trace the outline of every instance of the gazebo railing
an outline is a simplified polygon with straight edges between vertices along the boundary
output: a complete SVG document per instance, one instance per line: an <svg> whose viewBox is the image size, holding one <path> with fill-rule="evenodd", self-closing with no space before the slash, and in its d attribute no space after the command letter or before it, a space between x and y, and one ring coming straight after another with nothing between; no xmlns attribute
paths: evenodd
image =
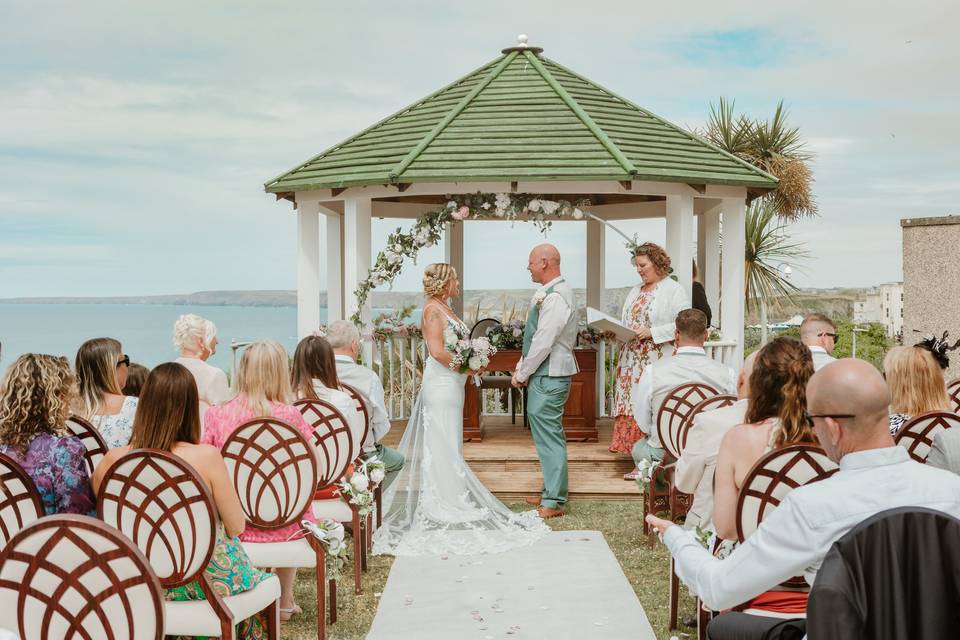
<svg viewBox="0 0 960 640"><path fill-rule="evenodd" d="M379 376L384 388L387 410L391 420L409 419L422 380L425 346L422 339L415 337L393 337L377 342L377 354L374 360L373 369ZM611 415L614 399L614 383L621 344L619 342L603 340L595 345L598 355L597 385L598 417L606 417ZM485 415L509 415L506 392L488 388L482 392L481 412ZM733 362L737 345L735 341L712 341L705 344L707 355L737 370L739 363Z"/></svg>

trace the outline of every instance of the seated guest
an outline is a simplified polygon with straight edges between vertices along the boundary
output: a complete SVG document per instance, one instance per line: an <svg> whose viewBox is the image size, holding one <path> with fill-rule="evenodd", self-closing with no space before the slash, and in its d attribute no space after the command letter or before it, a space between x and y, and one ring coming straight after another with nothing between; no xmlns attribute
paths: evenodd
<svg viewBox="0 0 960 640"><path fill-rule="evenodd" d="M150 369L138 363L131 363L128 368L127 379L122 391L124 396L139 397L143 385L150 372Z"/></svg>
<svg viewBox="0 0 960 640"><path fill-rule="evenodd" d="M812 354L814 370L818 370L836 360L833 356L838 337L835 324L831 319L821 313L812 313L804 317L800 327L801 342L808 346Z"/></svg>
<svg viewBox="0 0 960 640"><path fill-rule="evenodd" d="M812 443L814 439L812 432L804 417L806 384L814 372L810 351L794 338L778 336L759 351L749 380L750 396L744 424L735 426L723 436L717 458L715 478L713 519L718 537L725 540L736 540L736 512L739 493L746 475L757 461L769 451L796 443Z"/></svg>
<svg viewBox="0 0 960 640"><path fill-rule="evenodd" d="M714 531L714 526L712 521L714 476L717 457L723 437L731 428L744 422L749 396L749 380L758 351L746 358L738 376L737 387L738 401L730 406L703 412L695 416L687 437L686 445L675 466L675 486L679 491L693 495L693 501L685 521L685 527Z"/></svg>
<svg viewBox="0 0 960 640"><path fill-rule="evenodd" d="M193 378L187 369L176 363L164 363L154 369L146 381L137 411L134 429L129 445L110 450L94 471L92 482L94 490L98 490L107 472L121 457L132 450L149 448L169 452L184 460L194 469L209 489L222 526L218 529L216 546L206 572L213 587L221 596L235 595L253 588L270 576L253 567L237 537L245 531L245 515L219 449L199 443L200 431L197 388ZM166 599L176 601L206 599L199 583L195 582L167 590ZM256 638L265 637L262 621L255 617L239 624L237 638Z"/></svg>
<svg viewBox="0 0 960 640"><path fill-rule="evenodd" d="M360 335L355 325L349 321L339 320L330 324L327 330L327 340L334 350L338 381L349 385L358 391L366 404L370 423L367 441L363 444L366 457L375 454L384 462L386 475L383 485L384 489L391 483L404 464L404 456L397 451L384 446L380 442L389 431L391 426L385 404L384 389L378 376L371 369L357 363L360 350Z"/></svg>
<svg viewBox="0 0 960 640"><path fill-rule="evenodd" d="M24 354L10 365L0 385L0 452L16 461L32 479L41 497L46 514L71 513L91 515L95 510L85 459L86 450L82 442L67 431L65 424L76 396L76 380L66 358L36 354Z"/></svg>
<svg viewBox="0 0 960 640"><path fill-rule="evenodd" d="M211 407L206 411L202 442L221 449L228 436L240 425L257 417L272 417L286 422L296 427L312 442L312 428L303 418L298 409L290 404L293 400L290 384L287 352L279 343L272 341L259 341L251 344L244 351L237 371L236 396L223 404ZM301 611L294 601L294 589L296 569L284 568L276 571L280 579L282 592L280 601L281 619L286 620ZM279 529L263 530L249 526L240 538L245 541L254 542L275 542L288 540L300 530L300 523L295 523ZM312 510L308 509L303 517L314 521Z"/></svg>
<svg viewBox="0 0 960 640"><path fill-rule="evenodd" d="M733 393L736 377L732 369L707 356L703 346L708 334L706 314L697 309L685 309L676 314L674 339L675 350L672 357L659 360L650 364L644 369L632 398L634 403L633 415L640 430L647 434L633 445L632 454L635 464L639 465L642 460L661 461L664 455L664 450L658 434L657 417L661 405L669 392L676 387L686 383L697 382L709 385L722 394ZM636 476L632 472L624 476L625 480L633 480Z"/></svg>
<svg viewBox="0 0 960 640"><path fill-rule="evenodd" d="M951 404L946 389L946 383L943 370L932 352L922 344L913 346L898 346L891 349L884 358L883 371L891 394L890 417L890 427L891 435L895 435L903 425L913 417L931 411L952 411Z"/></svg>
<svg viewBox="0 0 960 640"><path fill-rule="evenodd" d="M207 359L216 353L218 343L216 335L217 331L215 324L211 321L193 314L184 314L175 321L173 343L181 354L175 361L188 369L194 377L198 387L200 406L201 424L207 408L221 404L233 397L225 374L221 369L207 363Z"/></svg>
<svg viewBox="0 0 960 640"><path fill-rule="evenodd" d="M820 564L833 543L859 522L884 510L906 506L926 507L960 518L960 477L913 461L903 447L895 446L889 432L888 407L891 399L880 373L867 362L845 358L812 375L807 387L807 420L830 459L839 463L840 470L829 478L794 489L762 522L756 532L724 559L715 558L692 535L669 521L648 515L647 521L655 527L674 558L677 576L711 609L722 610L737 606L794 576L803 575L812 585ZM762 637L766 629L783 620L775 618L761 619L741 613L727 613L716 618L708 630L711 639ZM755 635L744 634L744 628L760 626Z"/></svg>
<svg viewBox="0 0 960 640"><path fill-rule="evenodd" d="M293 363L291 384L295 397L302 399L319 399L330 403L345 416L355 441L362 437L365 427L363 414L357 410L357 406L353 398L341 389L337 374L333 350L325 338L318 336L306 336L298 345L295 352Z"/></svg>
<svg viewBox="0 0 960 640"><path fill-rule="evenodd" d="M138 401L136 397L124 395L122 390L126 383L130 361L129 356L123 354L121 343L113 338L95 338L83 343L76 354L75 367L79 385L79 398L75 412L93 424L104 438L108 447L113 448L125 445L129 442Z"/></svg>

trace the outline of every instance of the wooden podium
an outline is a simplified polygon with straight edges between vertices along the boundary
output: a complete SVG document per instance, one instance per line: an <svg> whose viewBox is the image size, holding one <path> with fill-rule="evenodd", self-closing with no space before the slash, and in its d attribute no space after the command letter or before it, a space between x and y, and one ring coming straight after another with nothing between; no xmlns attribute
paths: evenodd
<svg viewBox="0 0 960 640"><path fill-rule="evenodd" d="M567 441L595 442L599 440L596 424L596 378L597 352L592 349L576 349L574 352L580 371L572 378L570 392L564 408L563 423ZM464 418L463 435L465 441L481 441L483 437L483 428L480 418L480 399L479 389L474 384L472 377L468 377L465 389ZM487 370L491 372L512 372L521 358L521 352L517 350L500 350L492 358Z"/></svg>

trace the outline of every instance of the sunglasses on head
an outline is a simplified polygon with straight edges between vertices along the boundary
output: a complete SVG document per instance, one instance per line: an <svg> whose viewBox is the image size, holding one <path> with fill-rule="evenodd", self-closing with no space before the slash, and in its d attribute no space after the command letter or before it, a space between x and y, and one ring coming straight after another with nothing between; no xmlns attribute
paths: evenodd
<svg viewBox="0 0 960 640"><path fill-rule="evenodd" d="M808 427L813 428L814 424L814 418L831 418L835 419L856 418L856 414L811 414L807 412L804 412L804 417Z"/></svg>
<svg viewBox="0 0 960 640"><path fill-rule="evenodd" d="M117 366L125 365L129 366L131 361L129 356L127 354L123 354L121 358L117 363Z"/></svg>

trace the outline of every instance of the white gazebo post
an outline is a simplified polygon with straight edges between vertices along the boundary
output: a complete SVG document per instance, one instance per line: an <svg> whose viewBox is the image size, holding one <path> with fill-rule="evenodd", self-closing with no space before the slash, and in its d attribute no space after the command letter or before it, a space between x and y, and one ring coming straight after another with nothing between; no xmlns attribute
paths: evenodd
<svg viewBox="0 0 960 640"><path fill-rule="evenodd" d="M453 298L451 308L459 317L464 318L464 299L465 295L464 254L463 248L464 242L464 222L456 222L449 225L444 235L444 261L451 265L456 271L459 277L461 290L461 295Z"/></svg>
<svg viewBox="0 0 960 640"><path fill-rule="evenodd" d="M372 202L370 198L352 197L344 200L343 236L344 256L343 290L344 296L344 315L351 316L359 307L355 292L359 284L367 277L371 264L371 226ZM367 328L372 319L371 295L360 312L362 331ZM364 339L362 346L363 357L368 366L373 362L373 340Z"/></svg>
<svg viewBox="0 0 960 640"><path fill-rule="evenodd" d="M722 198L723 230L722 275L721 298L721 329L724 340L736 340L736 344L732 366L738 370L743 357L745 306L745 218L745 198Z"/></svg>
<svg viewBox="0 0 960 640"><path fill-rule="evenodd" d="M674 276L690 297L692 288L692 245L694 214L693 197L686 195L667 195L666 200L666 250L671 259Z"/></svg>
<svg viewBox="0 0 960 640"><path fill-rule="evenodd" d="M700 217L700 223L703 229L703 259L699 266L707 300L713 312L714 320L714 325L719 326L720 320L720 284L721 280L720 245L720 228L721 206L717 205L702 213Z"/></svg>
<svg viewBox="0 0 960 640"><path fill-rule="evenodd" d="M316 203L297 201L298 239L297 264L297 334L299 339L318 329L320 322L320 290L319 267L320 260L319 207Z"/></svg>
<svg viewBox="0 0 960 640"><path fill-rule="evenodd" d="M605 288L605 226L599 221L588 219L586 223L586 305L603 311L603 295ZM596 415L602 415L606 401L605 388L605 375L596 375ZM597 350L597 371L604 371L606 356L602 348Z"/></svg>
<svg viewBox="0 0 960 640"><path fill-rule="evenodd" d="M326 219L326 240L327 324L337 320L345 319L343 291L343 230L342 217L334 211L321 209Z"/></svg>

